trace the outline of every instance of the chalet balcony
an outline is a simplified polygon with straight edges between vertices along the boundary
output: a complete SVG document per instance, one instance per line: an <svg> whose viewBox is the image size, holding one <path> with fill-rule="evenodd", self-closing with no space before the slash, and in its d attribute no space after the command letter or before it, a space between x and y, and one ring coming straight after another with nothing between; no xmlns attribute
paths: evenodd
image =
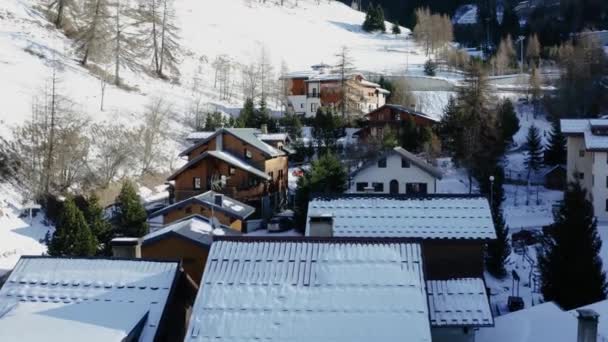
<svg viewBox="0 0 608 342"><path fill-rule="evenodd" d="M307 96L307 98L320 98L320 93L308 93Z"/></svg>
<svg viewBox="0 0 608 342"><path fill-rule="evenodd" d="M237 158L261 171L265 171L265 161L258 161L251 159L246 158L244 155L244 151L242 150L238 151L238 150L225 147L224 146L223 150L231 154Z"/></svg>

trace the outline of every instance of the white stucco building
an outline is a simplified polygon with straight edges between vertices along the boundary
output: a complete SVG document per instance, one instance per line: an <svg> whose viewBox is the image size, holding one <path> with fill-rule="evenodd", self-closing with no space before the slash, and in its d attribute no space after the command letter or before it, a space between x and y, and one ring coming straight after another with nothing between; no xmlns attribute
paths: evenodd
<svg viewBox="0 0 608 342"><path fill-rule="evenodd" d="M442 174L440 170L418 157L400 147L394 149L363 165L350 175L349 190L350 193L375 193L415 195L432 194L436 193L437 187L436 182L442 178Z"/></svg>
<svg viewBox="0 0 608 342"><path fill-rule="evenodd" d="M583 187L587 190L594 207L596 217L601 221L608 221L608 119L569 119L567 120L561 120L561 128L562 132L567 138L567 170L569 183L578 179Z"/></svg>

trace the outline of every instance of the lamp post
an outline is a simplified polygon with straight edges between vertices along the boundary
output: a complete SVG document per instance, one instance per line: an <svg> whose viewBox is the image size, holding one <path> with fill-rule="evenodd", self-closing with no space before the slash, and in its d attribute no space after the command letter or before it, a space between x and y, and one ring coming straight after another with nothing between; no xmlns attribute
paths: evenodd
<svg viewBox="0 0 608 342"><path fill-rule="evenodd" d="M520 74L523 74L523 45L525 40L525 36L519 36L517 42L515 43L520 43Z"/></svg>
<svg viewBox="0 0 608 342"><path fill-rule="evenodd" d="M490 184L490 208L492 211L493 203L493 185L495 178L494 176L490 176L489 178Z"/></svg>

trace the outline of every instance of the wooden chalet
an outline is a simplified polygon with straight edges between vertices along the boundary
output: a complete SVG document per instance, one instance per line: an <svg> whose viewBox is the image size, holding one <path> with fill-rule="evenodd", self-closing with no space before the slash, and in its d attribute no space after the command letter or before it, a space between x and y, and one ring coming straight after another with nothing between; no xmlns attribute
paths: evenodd
<svg viewBox="0 0 608 342"><path fill-rule="evenodd" d="M416 127L431 127L439 121L425 114L400 105L390 104L386 104L366 114L366 120L363 128L358 133L360 141L366 143L373 139L381 140L386 132L391 131L401 133L407 121L411 119Z"/></svg>
<svg viewBox="0 0 608 342"><path fill-rule="evenodd" d="M286 199L288 183L288 153L263 141L259 136L263 134L260 130L249 128L222 128L203 139L198 141L179 155L187 158L188 162L167 179L173 182L172 196L177 202L213 190L250 205L257 209L262 216L267 216L283 204Z"/></svg>
<svg viewBox="0 0 608 342"><path fill-rule="evenodd" d="M241 232L245 229L245 220L255 212L254 208L220 193L215 192L211 190L199 195L194 196L173 204L150 214L148 218L149 221L164 226L187 217L198 214L208 218L216 219L221 224L227 226L234 230Z"/></svg>
<svg viewBox="0 0 608 342"><path fill-rule="evenodd" d="M211 244L213 243L214 236L225 236L240 235L240 233L235 231L229 227L212 223L210 219L200 215L193 215L170 224L159 230L148 234L141 239L141 257L160 260L181 260L183 268L187 275L198 285L201 279Z"/></svg>

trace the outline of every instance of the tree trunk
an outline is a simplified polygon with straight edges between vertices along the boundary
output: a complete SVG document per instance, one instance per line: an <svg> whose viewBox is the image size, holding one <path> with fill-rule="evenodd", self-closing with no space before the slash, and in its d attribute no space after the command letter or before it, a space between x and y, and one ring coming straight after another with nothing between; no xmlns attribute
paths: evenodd
<svg viewBox="0 0 608 342"><path fill-rule="evenodd" d="M117 0L116 7L116 41L115 64L115 78L114 82L118 87L120 84L120 77L119 73L120 69L120 47L121 49L120 42L121 38L120 23L120 0Z"/></svg>
<svg viewBox="0 0 608 342"><path fill-rule="evenodd" d="M54 23L57 28L61 28L61 27L63 23L64 10L65 6L65 0L58 0L57 5L57 15Z"/></svg>

